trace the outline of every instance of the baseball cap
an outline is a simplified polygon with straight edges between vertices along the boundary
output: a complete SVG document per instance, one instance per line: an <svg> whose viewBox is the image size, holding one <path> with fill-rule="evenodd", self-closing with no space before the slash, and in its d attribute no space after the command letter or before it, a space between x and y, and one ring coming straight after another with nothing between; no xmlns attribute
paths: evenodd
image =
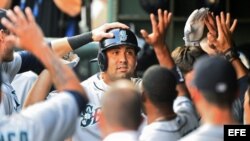
<svg viewBox="0 0 250 141"><path fill-rule="evenodd" d="M5 9L1 9L0 7L0 29L5 29L3 30L7 29L1 24L1 19L4 18L2 17L7 18L6 14L6 10Z"/></svg>
<svg viewBox="0 0 250 141"><path fill-rule="evenodd" d="M192 82L194 86L195 86L200 90L204 92L208 92L211 96L211 94L216 95L221 94L219 95L234 94L236 93L238 87L237 80L236 72L233 66L226 60L221 56L202 56L194 65L194 78Z"/></svg>

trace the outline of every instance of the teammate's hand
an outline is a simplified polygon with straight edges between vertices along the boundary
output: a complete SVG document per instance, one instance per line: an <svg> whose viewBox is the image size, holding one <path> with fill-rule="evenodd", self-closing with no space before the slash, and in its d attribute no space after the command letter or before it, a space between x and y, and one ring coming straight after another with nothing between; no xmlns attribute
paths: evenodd
<svg viewBox="0 0 250 141"><path fill-rule="evenodd" d="M114 22L112 23L107 23L93 30L92 31L92 37L93 41L100 41L104 38L112 38L114 35L111 33L107 33L107 30L114 28L121 28L126 29L130 28L126 25L118 22Z"/></svg>
<svg viewBox="0 0 250 141"><path fill-rule="evenodd" d="M227 50L233 46L232 37L232 29L228 24L228 22L226 18L225 20L225 15L222 11L219 18L219 16L216 16L216 22L218 33L218 34L219 35L215 36L209 32L207 36L209 44L211 44L215 47L218 52L223 53ZM234 26L233 24L233 31L235 28L236 24L236 22Z"/></svg>
<svg viewBox="0 0 250 141"><path fill-rule="evenodd" d="M25 10L25 14L21 11L20 7L16 6L15 8L14 6L14 11L10 10L8 10L6 14L9 19L3 18L1 20L2 24L11 32L16 35L17 35L17 39L21 48L23 49L31 51L35 49L38 43L39 45L45 43L44 40L44 36L40 28L36 23L30 8L26 8ZM7 37L6 40L14 40L12 35L11 37Z"/></svg>
<svg viewBox="0 0 250 141"><path fill-rule="evenodd" d="M140 31L142 35L146 42L154 47L159 47L159 46L163 47L165 44L166 33L167 29L170 24L172 16L172 13L165 10L163 13L161 9L158 9L158 23L156 20L155 15L151 14L150 15L151 22L152 26L152 33L149 34L146 30L143 29Z"/></svg>
<svg viewBox="0 0 250 141"><path fill-rule="evenodd" d="M208 8L200 8L202 9L197 9L193 11L186 22L184 29L184 39L183 37L186 46L190 46L199 45L199 41L200 41L203 34L204 28L204 19L207 15L208 11Z"/></svg>

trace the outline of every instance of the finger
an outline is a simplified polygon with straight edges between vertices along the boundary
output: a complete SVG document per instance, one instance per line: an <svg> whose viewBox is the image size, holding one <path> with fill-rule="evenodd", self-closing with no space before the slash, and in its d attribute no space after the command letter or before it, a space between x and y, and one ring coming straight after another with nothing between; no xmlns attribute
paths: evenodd
<svg viewBox="0 0 250 141"><path fill-rule="evenodd" d="M225 20L226 22L225 17L225 16L224 12L221 12L220 14L220 18L221 24L226 24Z"/></svg>
<svg viewBox="0 0 250 141"><path fill-rule="evenodd" d="M165 22L165 26L168 27L171 21L172 17L172 13L170 11L168 14L167 10L164 14L164 16L167 20Z"/></svg>
<svg viewBox="0 0 250 141"><path fill-rule="evenodd" d="M224 21L222 20L221 19L219 16L216 16L216 20L218 32L218 38L224 35L224 31L221 21Z"/></svg>
<svg viewBox="0 0 250 141"><path fill-rule="evenodd" d="M34 23L35 21L33 14L30 8L28 6L25 10L25 13L27 16L28 21Z"/></svg>
<svg viewBox="0 0 250 141"><path fill-rule="evenodd" d="M15 27L14 24L8 20L4 17L1 19L2 26L3 24L4 26L5 27L10 31L14 33L17 33L14 31Z"/></svg>
<svg viewBox="0 0 250 141"><path fill-rule="evenodd" d="M157 24L156 19L154 15L154 14L151 13L150 16L152 28L152 31L155 32L153 33L158 32Z"/></svg>
<svg viewBox="0 0 250 141"><path fill-rule="evenodd" d="M217 32L214 26L210 23L208 19L207 18L209 17L205 18L205 24L209 32L215 36L217 35Z"/></svg>
<svg viewBox="0 0 250 141"><path fill-rule="evenodd" d="M169 11L165 10L164 9L163 18L165 25L165 27L168 22L168 12Z"/></svg>
<svg viewBox="0 0 250 141"><path fill-rule="evenodd" d="M101 37L106 38L110 38L114 37L114 34L112 33L103 33L102 32Z"/></svg>
<svg viewBox="0 0 250 141"><path fill-rule="evenodd" d="M227 13L226 16L226 24L229 29L230 25L231 18L229 13Z"/></svg>
<svg viewBox="0 0 250 141"><path fill-rule="evenodd" d="M158 9L158 18L159 22L158 20L158 26L160 30L161 31L162 31L164 27L164 23L162 11L161 9Z"/></svg>
<svg viewBox="0 0 250 141"><path fill-rule="evenodd" d="M12 23L16 23L17 19L17 17L16 16L12 10L8 10L6 13L7 16Z"/></svg>
<svg viewBox="0 0 250 141"><path fill-rule="evenodd" d="M141 30L140 31L140 32L142 36L145 40L147 42L149 42L149 36L148 38L149 35L147 31L143 29Z"/></svg>
<svg viewBox="0 0 250 141"><path fill-rule="evenodd" d="M212 26L213 29L216 30L216 25L214 15L213 17L212 13L211 14L210 12L206 18L211 26Z"/></svg>
<svg viewBox="0 0 250 141"><path fill-rule="evenodd" d="M233 23L230 28L231 35L235 30L237 25L237 23L238 22L236 18L233 22Z"/></svg>
<svg viewBox="0 0 250 141"><path fill-rule="evenodd" d="M26 18L24 14L21 10L19 6L15 6L14 9L15 14L17 15L17 20L18 18L17 22L20 24L25 23L27 22Z"/></svg>
<svg viewBox="0 0 250 141"><path fill-rule="evenodd" d="M126 25L119 22L116 22L112 23L106 24L104 28L107 30L113 28L121 28L126 29L130 28Z"/></svg>

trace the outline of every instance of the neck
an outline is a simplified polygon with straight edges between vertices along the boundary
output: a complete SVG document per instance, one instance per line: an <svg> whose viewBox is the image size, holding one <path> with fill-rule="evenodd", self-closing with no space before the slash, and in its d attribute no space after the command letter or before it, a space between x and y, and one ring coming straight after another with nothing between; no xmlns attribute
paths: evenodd
<svg viewBox="0 0 250 141"><path fill-rule="evenodd" d="M103 79L103 80L106 84L110 84L112 81L107 75L105 72L101 72L100 75L101 79Z"/></svg>
<svg viewBox="0 0 250 141"><path fill-rule="evenodd" d="M214 106L209 106L211 107L207 107L209 108L211 112L205 112L207 111L202 112L201 118L202 116L202 122L209 123L216 125L233 124L237 124L236 120L233 118L232 111L228 109L224 108L226 109L220 109Z"/></svg>
<svg viewBox="0 0 250 141"><path fill-rule="evenodd" d="M173 110L166 110L166 107L161 108L161 109L156 107L152 105L154 107L148 108L147 106L146 110L147 109L146 113L147 111L147 120L148 124L151 124L152 122L159 121L167 121L171 120L176 117L176 112L175 114Z"/></svg>

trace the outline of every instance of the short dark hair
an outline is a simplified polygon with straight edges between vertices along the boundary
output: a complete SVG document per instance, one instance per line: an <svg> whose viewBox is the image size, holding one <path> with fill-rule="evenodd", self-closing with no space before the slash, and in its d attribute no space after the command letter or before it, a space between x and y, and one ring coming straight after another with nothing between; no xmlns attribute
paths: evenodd
<svg viewBox="0 0 250 141"><path fill-rule="evenodd" d="M179 67L183 74L185 74L189 72L193 69L193 66L196 61L200 57L207 54L199 47L197 46L181 46L176 48L172 51L171 55L176 65Z"/></svg>
<svg viewBox="0 0 250 141"><path fill-rule="evenodd" d="M172 105L174 101L177 96L176 86L177 84L176 79L174 75L171 71L166 68L162 67L158 65L153 65L147 69L143 75L142 86L147 95L154 105L158 106L163 105L167 105L165 104L172 106Z"/></svg>

